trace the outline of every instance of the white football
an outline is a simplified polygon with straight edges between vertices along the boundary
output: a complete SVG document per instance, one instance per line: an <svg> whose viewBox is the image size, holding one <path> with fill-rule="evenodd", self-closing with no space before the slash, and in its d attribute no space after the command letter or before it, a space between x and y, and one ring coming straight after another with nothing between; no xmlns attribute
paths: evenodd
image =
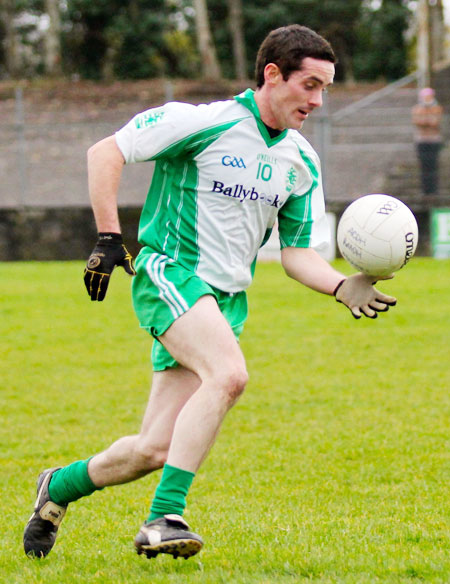
<svg viewBox="0 0 450 584"><path fill-rule="evenodd" d="M342 256L355 268L359 271L372 276L385 276L402 268L411 258L415 253L418 241L418 228L416 220L411 210L401 201L391 196L384 194L372 194L360 197L349 205L345 210L339 222L337 232L337 243Z"/></svg>

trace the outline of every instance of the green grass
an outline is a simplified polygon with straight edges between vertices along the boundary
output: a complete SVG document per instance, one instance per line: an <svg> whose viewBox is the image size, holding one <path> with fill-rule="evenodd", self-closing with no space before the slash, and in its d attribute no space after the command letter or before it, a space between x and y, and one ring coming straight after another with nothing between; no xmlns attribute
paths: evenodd
<svg viewBox="0 0 450 584"><path fill-rule="evenodd" d="M0 582L17 584L142 583L290 583L311 581L325 583L448 583L450 579L450 489L449 262L419 258L379 288L398 297L398 306L376 320L355 321L344 307L287 279L277 264L260 265L250 292L250 317L241 341L251 378L245 394L227 418L218 441L192 486L186 518L207 542L201 554L185 562L162 556L151 562L135 554L132 541L145 515L160 473L130 484L105 490L70 506L55 547L47 560L31 561L22 553L22 530L32 510L36 476L42 468L83 458L108 446L114 439L138 430L150 383L150 340L138 327L130 303L128 277L115 272L105 303L91 303L82 285L82 263L0 263L0 341L3 358L1 374L0 476L2 513L0 541Z"/></svg>

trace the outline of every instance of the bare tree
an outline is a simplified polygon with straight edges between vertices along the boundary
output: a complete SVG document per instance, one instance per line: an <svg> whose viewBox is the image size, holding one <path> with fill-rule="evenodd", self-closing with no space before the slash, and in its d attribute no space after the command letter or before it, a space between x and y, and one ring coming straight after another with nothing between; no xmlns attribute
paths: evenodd
<svg viewBox="0 0 450 584"><path fill-rule="evenodd" d="M0 19L4 34L3 44L4 58L4 63L7 74L13 77L18 77L20 70L20 60L18 44L18 39L14 24L15 9L13 0L2 0L0 3Z"/></svg>
<svg viewBox="0 0 450 584"><path fill-rule="evenodd" d="M228 21L232 42L235 70L236 78L239 80L245 80L247 77L247 65L246 50L243 31L243 21L242 0L228 0L228 5L229 17Z"/></svg>
<svg viewBox="0 0 450 584"><path fill-rule="evenodd" d="M445 32L444 9L442 0L436 0L432 3L430 3L430 25L432 34L431 35L431 47L433 64L437 63L445 58Z"/></svg>
<svg viewBox="0 0 450 584"><path fill-rule="evenodd" d="M61 41L60 37L61 27L59 0L45 0L45 11L49 18L49 25L44 38L44 58L46 74L50 76L56 76L61 74Z"/></svg>
<svg viewBox="0 0 450 584"><path fill-rule="evenodd" d="M418 67L420 74L420 78L419 82L422 87L429 86L432 82L432 72L433 66L440 60L444 58L444 42L445 30L442 0L419 0L417 15L418 30L417 57Z"/></svg>
<svg viewBox="0 0 450 584"><path fill-rule="evenodd" d="M201 59L203 76L209 79L216 80L221 79L221 72L210 28L206 0L194 0L195 18L197 37L197 41Z"/></svg>

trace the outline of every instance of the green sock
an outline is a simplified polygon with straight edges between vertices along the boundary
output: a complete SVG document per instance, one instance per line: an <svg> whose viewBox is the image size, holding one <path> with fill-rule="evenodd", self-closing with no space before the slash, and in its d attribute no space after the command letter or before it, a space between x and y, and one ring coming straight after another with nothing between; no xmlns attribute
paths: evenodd
<svg viewBox="0 0 450 584"><path fill-rule="evenodd" d="M182 515L186 506L186 497L196 473L194 473L165 464L160 482L156 490L154 498L151 507L150 514L147 521L151 521L167 514L175 514Z"/></svg>
<svg viewBox="0 0 450 584"><path fill-rule="evenodd" d="M88 473L88 464L90 458L84 461L78 461L58 470L53 474L48 488L51 500L57 504L61 505L65 505L80 498L91 494L98 489L91 480Z"/></svg>

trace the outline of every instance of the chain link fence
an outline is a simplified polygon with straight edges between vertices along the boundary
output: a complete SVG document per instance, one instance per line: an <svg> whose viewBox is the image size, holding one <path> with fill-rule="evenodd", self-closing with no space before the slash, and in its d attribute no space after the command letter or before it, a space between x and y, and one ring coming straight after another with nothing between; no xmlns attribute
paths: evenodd
<svg viewBox="0 0 450 584"><path fill-rule="evenodd" d="M83 210L82 222L89 222L91 234L95 232L89 206L86 165L86 151L95 142L113 133L136 113L173 98L194 103L206 102L215 99L227 99L244 88L219 88L214 95L197 95L191 90L186 97L181 95L176 85L160 83L155 91L144 85L136 87L127 95L127 88L96 88L94 98L89 93L89 88L77 96L72 87L63 88L56 96L43 90L36 97L32 91L19 87L0 97L0 130L2 138L0 145L0 172L1 176L0 215L10 217L0 228L1 257L10 257L11 238L9 232L15 230L16 243L24 231L23 222L16 228L11 220L19 211L32 218L32 212L52 211L59 222L66 217L68 222L75 211ZM409 199L420 199L419 184L410 111L418 98L414 76L410 77L373 93L373 87L337 88L325 101L323 108L313 113L306 123L304 133L321 155L328 208L338 214L354 198L370 192L389 192L396 197L394 176L400 186L402 180L410 185ZM119 198L121 209L132 209L135 222L136 212L143 204L152 175L152 163L129 165L123 175ZM450 186L449 165L443 160L442 201L450 201ZM444 122L444 133L448 138L448 113ZM25 248L19 257L35 257ZM403 178L398 181L399 169L406 169ZM418 176L411 184L411 175ZM75 246L77 255L81 248Z"/></svg>

